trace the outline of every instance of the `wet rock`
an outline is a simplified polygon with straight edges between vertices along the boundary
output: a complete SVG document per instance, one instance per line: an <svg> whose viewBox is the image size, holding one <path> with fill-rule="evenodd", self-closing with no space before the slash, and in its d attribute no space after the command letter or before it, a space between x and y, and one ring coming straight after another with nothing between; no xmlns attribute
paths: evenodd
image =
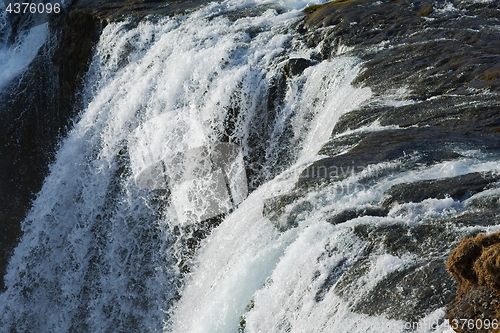
<svg viewBox="0 0 500 333"><path fill-rule="evenodd" d="M464 234L457 234L455 230L451 228L441 221L432 223L409 226L410 225L392 224L386 225L374 223L366 224L359 224L354 227L354 233L367 244L362 258L356 262L349 265L344 265L341 273L336 272L338 276L333 287L336 293L349 303L352 310L369 315L381 315L406 322L417 322L426 315L449 304L454 298L456 286L454 281L447 272L445 266L447 255L455 245L459 243ZM376 281L368 280L374 276L369 273L373 270L374 263L380 255L390 255L399 260L406 258L406 263L397 268L386 273L383 278ZM367 289L362 286L368 284L375 284L373 288ZM364 289L362 297L358 294ZM339 269L335 268L332 274Z"/></svg>
<svg viewBox="0 0 500 333"><path fill-rule="evenodd" d="M472 198L466 203L471 207L492 211L492 212L497 211L500 209L500 198L497 194L497 196L489 196L477 198Z"/></svg>
<svg viewBox="0 0 500 333"><path fill-rule="evenodd" d="M416 95L429 97L454 91L463 93L477 84L491 90L498 91L500 82L495 75L487 75L498 71L498 55L495 51L500 43L492 26L500 10L498 3L474 4L470 2L452 2L459 10L442 11L435 8L440 6L439 2L426 1L408 2L403 0L391 1L379 1L360 0L356 1L335 1L319 6L312 6L304 10L306 16L299 29L305 35L309 45L316 46L320 44L324 58L329 58L336 49L339 43L350 46L377 45L384 40L385 46L375 48L371 51L366 49L356 53L368 62L365 71L357 80L368 84L376 90L383 87L409 85ZM492 77L491 82L484 78Z"/></svg>
<svg viewBox="0 0 500 333"><path fill-rule="evenodd" d="M420 164L427 165L456 158L461 156L452 150L457 146L468 147L472 138L453 134L449 132L430 127L424 128L410 128L403 130L392 130L369 132L362 134L355 134L356 138L362 138L346 153L318 160L303 171L298 182L298 187L306 188L316 184L341 180L364 171L370 171L370 166L383 162L398 161L398 171L414 168ZM382 170L372 169L368 176L374 178L385 176L384 172L390 172L390 169ZM329 147L336 146L336 139L333 139L330 143L324 146L321 152L325 154L330 154Z"/></svg>
<svg viewBox="0 0 500 333"><path fill-rule="evenodd" d="M429 254L437 255L445 261L446 255L459 242L461 238L468 235L457 235L442 221L435 221L437 222L416 225L411 227L398 224L380 225L361 224L354 227L354 233L359 237L365 241L380 246L379 250L394 256L400 257L406 254L414 254L421 258L428 257Z"/></svg>
<svg viewBox="0 0 500 333"><path fill-rule="evenodd" d="M164 16L183 14L194 10L204 4L209 2L205 0L182 0L184 1L172 0L163 1L157 0L126 0L107 2L100 0L78 0L71 4L71 11L78 13L84 12L104 22L112 22L132 18L139 20L147 16L153 15Z"/></svg>
<svg viewBox="0 0 500 333"><path fill-rule="evenodd" d="M348 151L357 145L366 135L366 133L353 133L332 138L323 146L319 152L320 155L336 156Z"/></svg>
<svg viewBox="0 0 500 333"><path fill-rule="evenodd" d="M336 124L329 142L319 152L326 157L312 164L301 175L295 191L303 196L308 192L353 177L360 184L374 184L380 178L446 161L462 158L460 151L480 151L495 161L500 155L500 114L500 62L498 33L495 29L500 12L500 4L496 2L474 3L466 1L450 1L451 10L443 10L442 3L435 1L397 1L341 0L306 8L304 20L296 26L308 46L318 47L322 59L334 61L342 46L350 46L348 54L364 59L363 69L353 84L371 87L376 101L343 115ZM495 174L471 173L462 176L397 185L386 192L387 198L375 212L363 212L362 207L330 214L329 222L340 223L362 216L374 216L387 212L395 202L420 202L426 199L450 197L460 202L457 214L415 225L393 225L363 224L354 226L354 233L367 244L363 259L347 265L343 261L331 271L317 297L318 302L330 288L346 300L354 311L372 315L382 315L405 321L416 321L431 312L450 303L455 296L455 284L446 271L444 264L453 248L464 237L472 236L483 226L496 225L500 214L497 195L474 195L498 186L499 177ZM478 318L495 314L496 308L488 305L496 298L499 265L496 261L500 254L496 247L478 251L486 244L480 243L464 258L447 265L458 283L458 297L448 311L450 318ZM412 256L411 263L390 273L365 295L358 295L367 276L376 257L382 253L398 257ZM371 167L384 162L388 167L378 169ZM396 91L394 101L387 99L387 95Z"/></svg>
<svg viewBox="0 0 500 333"><path fill-rule="evenodd" d="M315 62L311 60L302 58L293 58L288 60L287 60L284 66L283 67L283 73L286 77L290 78L290 77L302 74L303 71L307 68L315 64Z"/></svg>
<svg viewBox="0 0 500 333"><path fill-rule="evenodd" d="M491 96L444 96L423 101L415 101L407 105L396 107L387 106L383 107L366 107L343 115L337 123L333 131L334 136L349 130L354 130L372 124L375 120L379 122L380 126L397 126L403 128L407 128L411 126L430 126L442 128L452 137L456 134L472 135L476 138L484 140L488 138L494 140L498 140L498 135L495 129L500 125L497 111L500 107L500 96L495 95Z"/></svg>
<svg viewBox="0 0 500 333"><path fill-rule="evenodd" d="M218 215L218 216L205 220L199 223L182 226L174 226L171 231L175 238L175 248L180 249L179 253L174 253L173 255L180 273L185 274L191 272L192 264L192 260L200 246L201 243L211 232L215 228L224 220L225 215Z"/></svg>
<svg viewBox="0 0 500 333"><path fill-rule="evenodd" d="M267 217L272 221L276 221L285 211L286 207L298 199L299 195L295 193L290 194L279 196L264 200L263 215Z"/></svg>
<svg viewBox="0 0 500 333"><path fill-rule="evenodd" d="M359 207L354 209L345 210L332 216L326 219L328 223L336 224L343 223L352 219L364 216L386 216L388 212L386 209L378 207L367 207L363 208Z"/></svg>
<svg viewBox="0 0 500 333"><path fill-rule="evenodd" d="M434 261L421 265L416 265L391 273L376 285L371 293L361 302L354 304L355 311L371 315L379 315L386 314L389 318L401 320L405 322L417 322L421 318L421 314L428 313L430 309L437 309L446 305L454 298L453 281L447 273L443 261ZM441 291L438 295L435 291L437 289Z"/></svg>
<svg viewBox="0 0 500 333"><path fill-rule="evenodd" d="M347 260L345 259L340 261L338 265L333 268L329 273L326 279L317 292L315 296L315 302L319 302L323 301L324 297L327 293L337 282L345 271L349 269L353 265Z"/></svg>
<svg viewBox="0 0 500 333"><path fill-rule="evenodd" d="M433 6L431 5L429 5L425 7L416 14L419 16L429 16L429 15L433 10Z"/></svg>
<svg viewBox="0 0 500 333"><path fill-rule="evenodd" d="M498 319L500 310L500 298L497 293L488 287L482 286L478 286L468 289L459 300L455 300L447 311L448 320L450 321L450 326L454 327L456 333L483 333L498 332L498 330L492 330L492 326L493 320ZM472 321L472 325L463 324L463 320Z"/></svg>
<svg viewBox="0 0 500 333"><path fill-rule="evenodd" d="M488 188L491 184L500 180L500 176L494 175L490 173L486 174L480 173L472 173L464 175L436 180L427 180L411 183L400 184L392 186L385 194L389 196L384 202L384 207L389 207L395 203L421 202L426 199L431 198L442 199L446 197L451 197L452 199L462 201Z"/></svg>
<svg viewBox="0 0 500 333"><path fill-rule="evenodd" d="M49 39L21 77L10 84L0 96L2 103L0 114L0 121L4 124L0 141L0 206L0 227L6 231L0 241L1 253L0 264L0 272L3 272L11 250L21 235L20 224L29 208L32 200L41 187L48 170L48 165L53 159L54 151L58 141L65 135L72 118L78 114L82 102L77 95L82 86L83 75L87 70L93 47L99 36L101 26L99 20L85 12L69 10L51 17L49 23L50 35Z"/></svg>
<svg viewBox="0 0 500 333"><path fill-rule="evenodd" d="M43 180L48 172L48 165L52 160L57 142L65 135L72 118L78 114L82 102L77 95L82 86L83 75L87 70L93 47L99 37L101 25L99 20L85 12L69 10L53 16L49 22L51 36L22 76L11 83L0 97L3 105L0 111L0 120L3 124L0 145L0 156L2 172L0 176L0 225L6 232L0 241L2 252L0 263L0 272L4 271L8 256L21 234L19 225L26 213L35 194L40 190Z"/></svg>
<svg viewBox="0 0 500 333"><path fill-rule="evenodd" d="M54 55L49 45L42 47L39 54L19 81L6 88L4 93L0 98L0 121L2 125L0 137L0 226L2 233L0 240L0 271L2 276L10 253L21 234L20 223L30 206L31 202L41 187L44 177L48 171L48 165L52 158L53 151L60 135L64 135L66 126L69 122L70 117L74 114L71 109L64 109L61 104L62 96L57 76L53 75L52 67L46 65L46 61ZM2 284L0 280L0 290Z"/></svg>
<svg viewBox="0 0 500 333"><path fill-rule="evenodd" d="M453 217L445 221L461 227L464 226L490 226L498 224L498 218L500 215L500 209L495 209L493 210L476 210L468 211L458 216Z"/></svg>
<svg viewBox="0 0 500 333"><path fill-rule="evenodd" d="M267 199L264 202L263 215L269 218L272 223L279 231L283 232L289 229L297 227L299 222L299 216L303 213L312 211L314 207L309 201L303 200L297 201L302 197L297 193L286 195L284 195Z"/></svg>

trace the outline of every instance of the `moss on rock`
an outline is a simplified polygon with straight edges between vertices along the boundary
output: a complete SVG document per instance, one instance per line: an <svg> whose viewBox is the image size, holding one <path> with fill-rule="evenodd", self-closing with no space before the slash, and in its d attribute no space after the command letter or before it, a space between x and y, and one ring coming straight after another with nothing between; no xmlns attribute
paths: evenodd
<svg viewBox="0 0 500 333"><path fill-rule="evenodd" d="M424 8L416 14L419 16L429 16L431 12L432 14L433 9L432 5L429 5L425 7Z"/></svg>
<svg viewBox="0 0 500 333"><path fill-rule="evenodd" d="M347 7L356 4L367 2L366 0L336 0L320 5L313 5L305 8L303 11L307 15L305 21L307 25L312 26L324 25L325 26L336 24L338 20L337 18L334 20L330 20L340 11L341 11Z"/></svg>
<svg viewBox="0 0 500 333"><path fill-rule="evenodd" d="M447 264L447 269L457 281L457 297L453 303L449 306L447 313L449 320L465 318L472 319L480 318L483 320L487 319L491 320L495 319L499 320L500 298L500 231L489 235L479 234L474 237L464 239L451 254ZM490 330L478 329L471 330L465 326L459 326L454 330L459 333L478 332L491 332Z"/></svg>
<svg viewBox="0 0 500 333"><path fill-rule="evenodd" d="M488 286L500 294L500 244L495 244L483 250L481 255L474 264L474 270L477 275L479 285L484 285Z"/></svg>

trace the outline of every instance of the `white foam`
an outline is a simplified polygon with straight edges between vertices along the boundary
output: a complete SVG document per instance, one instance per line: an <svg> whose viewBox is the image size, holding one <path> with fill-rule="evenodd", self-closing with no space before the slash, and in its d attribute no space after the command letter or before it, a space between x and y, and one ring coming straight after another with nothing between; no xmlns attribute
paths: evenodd
<svg viewBox="0 0 500 333"><path fill-rule="evenodd" d="M334 126L341 115L354 109L360 105L371 97L371 90L368 88L355 88L351 84L360 69L360 66L355 59L346 57L337 57L306 70L305 75L308 75L307 80L304 86L304 92L299 99L297 95L293 96L296 100L291 104L295 111L302 115L294 118L296 125L296 136L301 136L300 132L303 128L304 120L308 114L313 114L313 119L307 126L307 134L304 139L303 148L299 156L299 161L309 160L314 157L324 144L330 139ZM325 75L325 73L330 73L330 75Z"/></svg>
<svg viewBox="0 0 500 333"><path fill-rule="evenodd" d="M50 172L23 226L24 235L11 260L6 279L8 290L0 295L1 320L25 332L40 326L51 331L70 331L74 325L93 331L134 329L130 325L155 330L160 326L172 301L176 286L174 256L183 250L171 244L170 228L176 217L168 207L160 219L152 213L147 193L138 189L123 163L118 156L127 146L131 133L149 120L167 112L175 112L178 120L194 125L208 143L215 141L223 130L227 109L238 106L241 110L233 140L242 142L242 153L247 154L253 143L249 141L249 128L261 106L270 78L276 73L291 36L286 28L300 16L298 12L279 14L271 9L256 17L244 17L235 21L213 14L218 5L212 4L191 15L141 23L136 29L129 29L126 22L107 25L96 48L97 52L88 72L85 94L85 108L74 128L62 143ZM166 327L209 327L233 328L252 295L271 273L293 234L274 242L277 234L267 219L262 217L262 194L270 195L290 188L290 181L277 180L241 203L240 207L208 243L215 239L219 245L205 246L206 251L219 259L200 261L199 276L194 276L187 285L172 322L167 321ZM295 80L309 80L306 98L314 98L314 89L320 89L323 106L318 111L310 110L314 116L323 117L325 112L334 112L335 107L354 107L355 101L334 102L327 93L336 87L345 87L343 92L356 93L348 85L328 78L336 74L335 67L353 79L357 67L351 68L357 61L341 57L335 62L320 64L328 73L324 79L317 71L309 70ZM160 152L166 140L187 148L194 138L181 136L175 129L150 146L153 151ZM314 156L320 143L309 137L306 156ZM325 141L331 130L325 127L319 140ZM303 140L308 131L298 131L298 141ZM153 237L155 230L162 230L161 236ZM47 26L39 26L34 31L42 32ZM22 290L34 287L28 296ZM280 132L269 140L277 140ZM303 91L297 88L295 92L302 95ZM238 237L250 233L243 240Z"/></svg>
<svg viewBox="0 0 500 333"><path fill-rule="evenodd" d="M31 28L25 35L19 36L16 42L12 45L0 45L0 90L4 88L11 80L20 75L36 56L40 48L45 42L48 35L48 25L45 23Z"/></svg>

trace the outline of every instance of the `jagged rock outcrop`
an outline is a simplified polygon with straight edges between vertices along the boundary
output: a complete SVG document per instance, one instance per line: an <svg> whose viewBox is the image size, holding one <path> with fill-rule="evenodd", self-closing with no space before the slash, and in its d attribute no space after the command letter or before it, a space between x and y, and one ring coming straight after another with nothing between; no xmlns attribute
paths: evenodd
<svg viewBox="0 0 500 333"><path fill-rule="evenodd" d="M376 161L395 159L414 152L421 154L421 163L453 158L455 147L476 147L496 151L500 144L500 119L498 115L500 80L496 73L500 71L497 49L500 45L495 31L489 28L473 30L469 28L491 25L500 9L497 3L474 4L464 1L452 1L457 10L433 12L438 3L423 1L412 2L402 1L338 0L322 5L305 8L306 16L299 28L310 46L320 46L321 57L327 59L336 54L342 45L355 48L349 53L365 60L364 70L356 80L357 84L369 86L376 94L383 94L392 89L407 87L407 98L415 102L407 105L383 106L369 105L361 109L343 115L336 125L332 135L361 128L376 121L382 126L395 126L406 130L388 129L380 132L356 133L332 139L320 152L332 157L315 162L309 169L345 167L356 161L359 170ZM317 181L316 177L301 177L301 184ZM349 154L338 155L349 148Z"/></svg>

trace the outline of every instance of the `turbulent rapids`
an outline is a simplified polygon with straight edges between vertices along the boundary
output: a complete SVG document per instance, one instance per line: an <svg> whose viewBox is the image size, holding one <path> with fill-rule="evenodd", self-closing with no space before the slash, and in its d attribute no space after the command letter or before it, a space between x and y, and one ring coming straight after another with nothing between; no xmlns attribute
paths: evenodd
<svg viewBox="0 0 500 333"><path fill-rule="evenodd" d="M0 292L0 331L5 332L388 332L452 332L447 309L455 297L457 285L444 266L453 248L466 236L497 231L500 190L498 91L498 73L487 64L497 61L485 56L475 66L462 49L449 44L462 37L444 37L477 19L484 30L463 29L471 44L477 36L499 40L498 18L484 14L497 9L492 2L448 2L427 7L420 3L401 14L361 27L367 16L393 12L391 2L339 1L304 9L309 2L230 1L194 3L180 13L123 18L104 23L77 92L72 126L57 145L46 176L21 225L22 236L9 258L4 290ZM35 70L31 61L52 61L60 25L49 22L30 29L13 42L8 32L1 36L0 99L14 100L17 76ZM16 114L15 101L0 111L5 122ZM449 62L438 59L439 47L451 47ZM394 33L392 20L406 23L399 36ZM9 27L8 17L3 15L0 26Z"/></svg>

